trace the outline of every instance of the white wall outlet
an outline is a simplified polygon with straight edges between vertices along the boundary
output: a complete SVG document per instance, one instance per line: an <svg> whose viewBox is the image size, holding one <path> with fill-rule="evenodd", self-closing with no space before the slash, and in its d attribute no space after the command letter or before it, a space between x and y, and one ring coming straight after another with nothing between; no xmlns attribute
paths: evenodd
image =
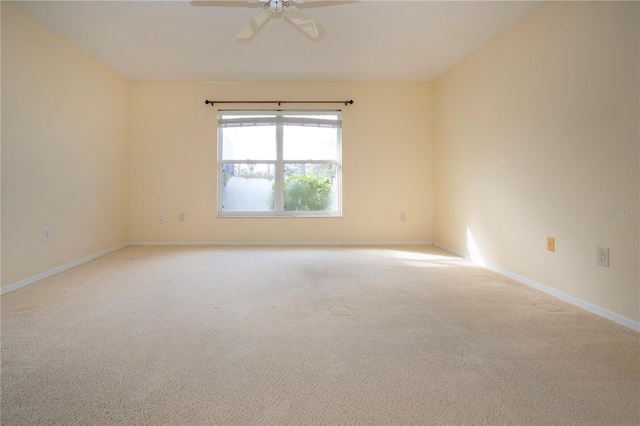
<svg viewBox="0 0 640 426"><path fill-rule="evenodd" d="M597 264L602 266L609 267L609 248L598 246L597 249Z"/></svg>
<svg viewBox="0 0 640 426"><path fill-rule="evenodd" d="M159 215L159 224L164 224L165 218L164 220L164 215Z"/></svg>
<svg viewBox="0 0 640 426"><path fill-rule="evenodd" d="M51 237L51 232L50 228L44 228L43 233L43 242L46 242L50 241Z"/></svg>
<svg viewBox="0 0 640 426"><path fill-rule="evenodd" d="M185 222L186 218L186 213L184 212L179 212L179 222Z"/></svg>
<svg viewBox="0 0 640 426"><path fill-rule="evenodd" d="M401 222L405 222L406 220L406 212L400 212L399 215L399 221Z"/></svg>

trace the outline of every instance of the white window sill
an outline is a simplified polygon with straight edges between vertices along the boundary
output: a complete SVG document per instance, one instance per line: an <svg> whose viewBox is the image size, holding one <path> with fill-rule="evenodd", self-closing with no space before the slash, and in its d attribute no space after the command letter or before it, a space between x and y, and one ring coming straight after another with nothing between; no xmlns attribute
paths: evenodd
<svg viewBox="0 0 640 426"><path fill-rule="evenodd" d="M219 218L342 218L342 213L330 214L294 214L296 213L288 214L270 214L240 213L220 213L216 216Z"/></svg>

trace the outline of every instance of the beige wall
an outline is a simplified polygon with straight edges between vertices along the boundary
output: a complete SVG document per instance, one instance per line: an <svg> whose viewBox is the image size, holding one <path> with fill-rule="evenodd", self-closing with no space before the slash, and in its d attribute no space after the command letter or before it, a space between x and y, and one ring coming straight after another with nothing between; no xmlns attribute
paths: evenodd
<svg viewBox="0 0 640 426"><path fill-rule="evenodd" d="M481 257L486 262L636 321L640 320L638 217L605 217L605 210L634 210L639 208L639 44L637 2L546 3L433 83L130 83L4 2L2 6L2 286L7 285L127 241L433 241ZM202 103L206 99L354 99L356 104L343 108L343 218L216 218L216 109ZM595 265L595 245L611 248L610 268ZM556 236L556 253L546 252L545 237ZM52 229L52 241L42 243L42 228ZM185 224L177 221L180 210L188 214ZM407 222L398 221L398 212L407 211ZM160 213L166 216L166 224L157 223Z"/></svg>
<svg viewBox="0 0 640 426"><path fill-rule="evenodd" d="M466 253L473 253L470 231L482 259L486 262L636 321L640 319L638 217L606 217L605 210L634 210L639 208L639 4L635 2L554 2L543 5L434 82L434 148L435 186L434 241ZM596 265L596 248L599 244L610 248L610 268ZM556 236L556 253L546 251L546 236Z"/></svg>
<svg viewBox="0 0 640 426"><path fill-rule="evenodd" d="M127 181L128 177L128 82L106 67L68 43L6 2L2 2L2 263L2 287L117 245L127 241L128 199ZM42 237L44 227L51 227L52 240L44 244Z"/></svg>
<svg viewBox="0 0 640 426"><path fill-rule="evenodd" d="M130 210L130 241L423 241L432 239L431 97L429 84L344 83L269 83L216 84L199 83L134 83L132 89L131 115ZM230 100L274 100L354 99L355 105L330 107L343 109L343 218L217 218L216 177L217 110L204 104L205 99ZM407 222L399 222L399 211L406 211ZM178 214L186 211L186 222L178 223ZM165 224L158 224L159 214L165 215ZM226 108L246 108L252 105L233 105ZM301 104L300 108L318 107Z"/></svg>

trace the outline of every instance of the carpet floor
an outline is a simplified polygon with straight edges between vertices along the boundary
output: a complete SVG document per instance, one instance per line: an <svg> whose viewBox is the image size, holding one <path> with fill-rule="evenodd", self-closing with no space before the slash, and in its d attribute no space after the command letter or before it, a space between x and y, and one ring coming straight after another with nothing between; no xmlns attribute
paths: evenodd
<svg viewBox="0 0 640 426"><path fill-rule="evenodd" d="M128 247L1 297L1 425L88 424L163 425L362 424L371 425L494 424L640 424L640 339L639 334L433 247Z"/></svg>

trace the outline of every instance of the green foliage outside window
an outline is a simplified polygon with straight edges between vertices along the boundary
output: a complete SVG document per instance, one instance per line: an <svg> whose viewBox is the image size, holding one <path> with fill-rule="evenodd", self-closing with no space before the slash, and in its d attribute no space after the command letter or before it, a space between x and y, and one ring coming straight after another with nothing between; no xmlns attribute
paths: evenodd
<svg viewBox="0 0 640 426"><path fill-rule="evenodd" d="M294 174L287 177L285 181L285 211L323 211L329 209L331 202L330 191L331 193L331 184L329 179L325 178L320 178L310 175L304 175Z"/></svg>

